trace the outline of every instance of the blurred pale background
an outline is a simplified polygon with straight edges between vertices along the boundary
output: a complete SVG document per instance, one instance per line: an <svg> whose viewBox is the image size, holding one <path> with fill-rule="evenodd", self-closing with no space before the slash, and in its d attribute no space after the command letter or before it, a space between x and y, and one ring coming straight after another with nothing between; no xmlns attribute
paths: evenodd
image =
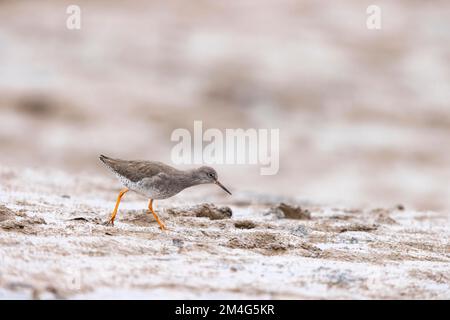
<svg viewBox="0 0 450 320"><path fill-rule="evenodd" d="M194 120L203 120L205 128L280 128L280 172L274 176L259 176L259 166L218 166L222 180L236 192L243 190L296 197L319 203L380 206L403 205L420 209L449 210L450 204L450 1L444 1L269 1L96 1L0 1L0 165L18 167L47 168L51 167L75 173L83 171L107 176L97 157L100 153L123 158L153 159L169 162L171 148L170 133L177 128L192 129ZM377 31L366 29L366 8L373 3L382 8L382 29ZM81 6L82 30L66 29L66 8L70 3Z"/></svg>

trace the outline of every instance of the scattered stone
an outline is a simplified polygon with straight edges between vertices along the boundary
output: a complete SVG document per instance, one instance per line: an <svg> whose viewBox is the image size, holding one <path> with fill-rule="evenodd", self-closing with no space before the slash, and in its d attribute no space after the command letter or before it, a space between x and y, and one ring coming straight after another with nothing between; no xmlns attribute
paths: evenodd
<svg viewBox="0 0 450 320"><path fill-rule="evenodd" d="M212 220L218 220L231 218L232 214L232 209L226 206L224 207L218 207L213 204L204 203L199 205L189 207L179 208L170 208L165 211L170 215L183 216L206 217Z"/></svg>
<svg viewBox="0 0 450 320"><path fill-rule="evenodd" d="M404 211L405 209L404 205L400 204L399 203L396 207L396 209L400 211Z"/></svg>
<svg viewBox="0 0 450 320"><path fill-rule="evenodd" d="M68 195L65 194L60 196L65 199L70 199L71 197L72 196Z"/></svg>
<svg viewBox="0 0 450 320"><path fill-rule="evenodd" d="M236 221L234 224L235 227L239 229L252 229L256 227L257 226L256 223L253 222L249 220L242 220L240 221Z"/></svg>
<svg viewBox="0 0 450 320"><path fill-rule="evenodd" d="M311 219L311 214L308 209L303 209L299 206L286 204L287 203L281 203L278 205L270 209L270 213L273 213L279 218L294 219L307 220Z"/></svg>

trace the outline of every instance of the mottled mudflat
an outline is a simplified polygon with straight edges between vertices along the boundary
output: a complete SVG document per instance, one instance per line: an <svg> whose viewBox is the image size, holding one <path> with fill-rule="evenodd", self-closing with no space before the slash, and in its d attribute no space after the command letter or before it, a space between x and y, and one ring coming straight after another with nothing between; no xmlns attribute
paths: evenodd
<svg viewBox="0 0 450 320"><path fill-rule="evenodd" d="M401 206L390 208L349 208L317 205L290 198L285 199L241 192L235 189L233 197L224 196L220 190L207 186L189 190L171 200L158 202L156 207L169 229L168 233L160 231L152 216L146 213L146 200L130 192L122 202L115 228L104 224L113 206L119 186L116 181L105 176L75 176L60 172L50 172L28 169L23 170L2 167L0 171L2 183L0 187L0 298L190 298L286 298L290 299L331 298L345 299L356 298L429 298L450 299L450 254L448 216L442 213L413 211ZM232 210L232 216L216 214L227 211L226 206Z"/></svg>

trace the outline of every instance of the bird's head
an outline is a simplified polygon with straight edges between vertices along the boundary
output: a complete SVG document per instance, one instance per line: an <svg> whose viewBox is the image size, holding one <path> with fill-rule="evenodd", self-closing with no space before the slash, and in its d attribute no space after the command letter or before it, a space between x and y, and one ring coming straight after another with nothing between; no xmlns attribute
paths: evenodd
<svg viewBox="0 0 450 320"><path fill-rule="evenodd" d="M203 166L195 170L195 175L199 183L203 184L207 184L212 183L216 184L229 194L231 195L231 192L221 184L218 180L218 175L216 171L212 168L207 166Z"/></svg>

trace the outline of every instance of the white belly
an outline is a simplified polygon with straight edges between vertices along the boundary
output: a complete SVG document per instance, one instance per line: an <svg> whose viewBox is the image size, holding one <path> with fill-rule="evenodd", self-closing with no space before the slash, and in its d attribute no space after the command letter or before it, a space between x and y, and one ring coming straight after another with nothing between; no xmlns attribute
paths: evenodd
<svg viewBox="0 0 450 320"><path fill-rule="evenodd" d="M120 175L116 174L117 177L123 185L129 189L138 193L150 199L165 199L170 197L174 194L168 194L168 193L153 187L147 183L144 187L144 184L140 182L134 182Z"/></svg>

